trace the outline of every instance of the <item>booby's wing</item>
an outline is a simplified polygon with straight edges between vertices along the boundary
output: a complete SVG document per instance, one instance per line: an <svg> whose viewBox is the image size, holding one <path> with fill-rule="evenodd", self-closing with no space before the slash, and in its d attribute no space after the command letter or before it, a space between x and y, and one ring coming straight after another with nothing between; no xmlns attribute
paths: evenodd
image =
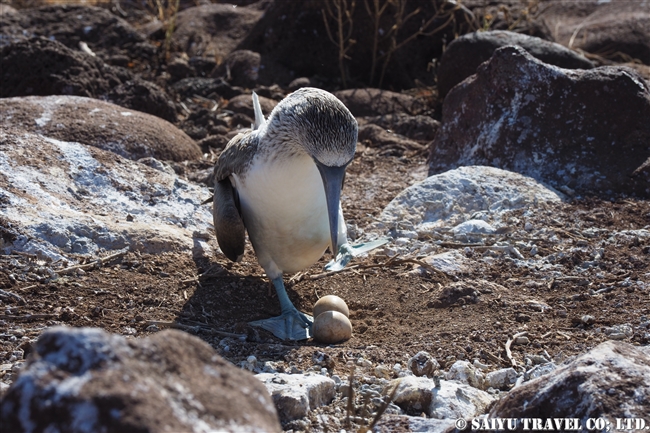
<svg viewBox="0 0 650 433"><path fill-rule="evenodd" d="M238 194L229 177L233 174L240 174L247 168L255 153L258 142L257 135L251 131L246 133L239 134L232 139L220 156L214 171L215 187L213 210L214 225L218 243L223 253L232 261L240 261L244 253L245 243L245 226L241 214Z"/></svg>

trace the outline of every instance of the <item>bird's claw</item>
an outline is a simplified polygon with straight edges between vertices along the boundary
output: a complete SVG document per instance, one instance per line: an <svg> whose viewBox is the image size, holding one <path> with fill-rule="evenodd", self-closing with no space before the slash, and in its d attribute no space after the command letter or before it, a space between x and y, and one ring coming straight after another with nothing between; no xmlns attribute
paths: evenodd
<svg viewBox="0 0 650 433"><path fill-rule="evenodd" d="M260 327L272 333L277 337L283 340L302 340L311 338L313 321L312 317L293 308L293 309L282 314L276 317L250 322L249 325Z"/></svg>
<svg viewBox="0 0 650 433"><path fill-rule="evenodd" d="M388 238L383 238L372 241L355 245L347 243L341 245L335 259L329 262L324 269L327 271L340 271L350 262L353 257L356 257L364 253L372 250L382 245L386 244L389 240Z"/></svg>

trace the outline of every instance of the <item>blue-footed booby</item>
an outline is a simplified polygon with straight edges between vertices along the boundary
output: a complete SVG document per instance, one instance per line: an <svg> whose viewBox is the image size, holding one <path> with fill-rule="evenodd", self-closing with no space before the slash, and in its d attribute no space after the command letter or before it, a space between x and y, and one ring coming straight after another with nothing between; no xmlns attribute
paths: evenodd
<svg viewBox="0 0 650 433"><path fill-rule="evenodd" d="M276 289L281 308L281 316L250 323L268 330L281 339L305 339L310 337L313 318L297 310L288 297L283 282L283 273L293 273L310 266L319 260L329 245L333 255L339 254L336 261L328 265L331 270L341 269L355 253L347 241L347 232L340 203L341 192L346 168L353 159L356 149L358 130L357 122L345 105L332 94L316 88L302 88L289 95L276 106L266 120L263 115L257 95L253 94L255 121L251 130L237 135L232 139L219 157L215 170L214 224L218 242L223 253L234 262L240 260L244 252L246 230L259 262Z"/></svg>

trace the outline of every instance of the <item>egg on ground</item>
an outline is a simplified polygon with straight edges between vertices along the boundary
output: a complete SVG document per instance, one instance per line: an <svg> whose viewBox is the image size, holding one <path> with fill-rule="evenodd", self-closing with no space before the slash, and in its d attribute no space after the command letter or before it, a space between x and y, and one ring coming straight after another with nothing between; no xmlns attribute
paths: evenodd
<svg viewBox="0 0 650 433"><path fill-rule="evenodd" d="M349 317L349 311L348 307L342 298L335 295L326 295L319 299L314 306L313 311L313 317L316 318L322 313L326 311L337 311L341 313L347 317Z"/></svg>
<svg viewBox="0 0 650 433"><path fill-rule="evenodd" d="M313 325L313 336L315 340L324 343L329 344L341 342L349 339L352 334L352 325L348 318L340 312L336 311L324 311L315 318Z"/></svg>

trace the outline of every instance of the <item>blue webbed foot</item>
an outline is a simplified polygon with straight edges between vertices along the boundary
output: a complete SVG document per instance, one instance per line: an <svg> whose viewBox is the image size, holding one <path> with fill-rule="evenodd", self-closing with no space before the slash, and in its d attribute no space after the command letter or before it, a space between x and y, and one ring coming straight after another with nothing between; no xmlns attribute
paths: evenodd
<svg viewBox="0 0 650 433"><path fill-rule="evenodd" d="M271 280L276 290L281 307L282 314L277 317L250 322L249 325L260 327L272 333L277 337L283 340L302 340L311 338L311 333L313 321L312 317L297 310L289 299L281 277Z"/></svg>
<svg viewBox="0 0 650 433"><path fill-rule="evenodd" d="M325 267L325 271L340 271L350 262L352 258L376 248L389 242L389 238L382 238L370 242L353 245L346 243L341 245L335 259L329 262Z"/></svg>
<svg viewBox="0 0 650 433"><path fill-rule="evenodd" d="M311 329L313 321L313 317L300 312L294 308L293 310L282 314L276 317L250 322L250 325L260 327L272 333L277 337L283 340L303 340L311 338Z"/></svg>

